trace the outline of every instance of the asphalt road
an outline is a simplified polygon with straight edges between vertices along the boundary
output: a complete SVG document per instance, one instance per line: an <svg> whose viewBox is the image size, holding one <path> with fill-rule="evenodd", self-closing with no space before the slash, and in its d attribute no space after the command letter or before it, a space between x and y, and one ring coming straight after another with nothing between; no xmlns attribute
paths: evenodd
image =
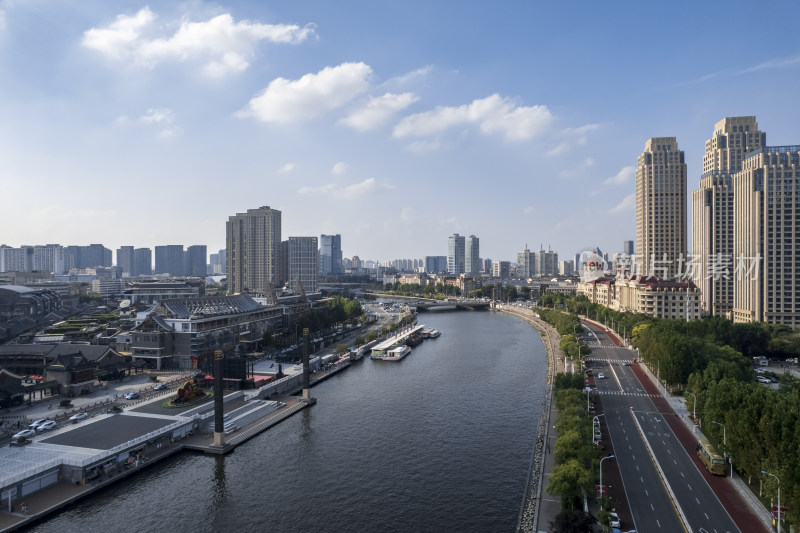
<svg viewBox="0 0 800 533"><path fill-rule="evenodd" d="M628 349L615 346L601 328L584 325L584 331L591 330L590 339L592 366L595 379L601 371L606 379L596 379L597 388L603 405L606 421L627 496L634 524L622 524L622 531L634 528L640 532L677 532L686 530L680 518L681 511L688 526L694 532L734 533L740 531L727 512L654 404L651 397L636 377L631 367L623 363L631 361L635 353ZM656 460L661 467L663 477L658 472ZM666 486L671 486L674 502Z"/></svg>

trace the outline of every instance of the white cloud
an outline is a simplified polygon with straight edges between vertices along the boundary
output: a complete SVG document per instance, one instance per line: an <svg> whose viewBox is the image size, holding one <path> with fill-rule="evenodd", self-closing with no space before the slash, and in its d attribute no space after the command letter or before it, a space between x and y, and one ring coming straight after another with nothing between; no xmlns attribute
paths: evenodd
<svg viewBox="0 0 800 533"><path fill-rule="evenodd" d="M331 184L315 187L304 186L298 190L298 194L315 194L344 199L352 199L366 194L372 191L376 188L375 178L367 178L363 182L347 185Z"/></svg>
<svg viewBox="0 0 800 533"><path fill-rule="evenodd" d="M182 128L174 125L174 114L169 108L150 108L139 120L145 124L161 127L158 134L159 138L166 139L175 137L181 135L183 132Z"/></svg>
<svg viewBox="0 0 800 533"><path fill-rule="evenodd" d="M625 166L615 175L603 181L603 185L622 185L628 183L635 175L635 166Z"/></svg>
<svg viewBox="0 0 800 533"><path fill-rule="evenodd" d="M340 122L361 131L377 128L389 122L397 112L407 107L420 98L411 93L407 93L397 94L387 93L379 97L373 97L361 108L354 111L347 117L341 120Z"/></svg>
<svg viewBox="0 0 800 533"><path fill-rule="evenodd" d="M182 21L172 35L156 35L168 28L170 24L156 25L156 16L148 7L144 7L134 15L118 15L113 22L104 27L92 28L84 32L82 45L117 61L129 61L151 67L166 59L182 61L199 59L203 64L203 72L210 77L219 77L246 70L259 42L263 41L294 44L304 41L315 33L315 26L311 24L304 27L283 24L273 25L247 21L235 22L231 14L222 14L203 22Z"/></svg>
<svg viewBox="0 0 800 533"><path fill-rule="evenodd" d="M634 207L635 203L635 194L632 193L626 196L618 205L614 207L609 210L610 213L618 213L632 211Z"/></svg>
<svg viewBox="0 0 800 533"><path fill-rule="evenodd" d="M309 119L342 106L368 89L372 69L367 64L360 63L344 63L335 67L327 67L315 74L307 74L295 81L278 78L272 81L260 95L250 100L248 108L239 113L240 117L252 116L264 122L286 122L298 119Z"/></svg>
<svg viewBox="0 0 800 533"><path fill-rule="evenodd" d="M295 164L290 162L291 163L287 163L280 168L278 172L284 173L288 173L294 170L294 169L296 165Z"/></svg>
<svg viewBox="0 0 800 533"><path fill-rule="evenodd" d="M343 162L338 162L332 167L331 172L331 174L336 175L342 175L346 173L348 167L347 163Z"/></svg>
<svg viewBox="0 0 800 533"><path fill-rule="evenodd" d="M546 106L536 106L526 107L516 105L511 99L495 94L483 99L475 100L469 104L456 107L440 106L431 111L415 114L405 118L394 128L394 136L399 138L409 136L433 136L453 127L475 124L484 133L488 134L502 132L508 140L526 140L543 133L548 129L553 117Z"/></svg>
<svg viewBox="0 0 800 533"><path fill-rule="evenodd" d="M577 146L584 146L587 142L587 134L600 128L599 124L589 124L574 128L565 128L556 134L556 137L564 139L559 144L545 152L546 156L551 157L565 154Z"/></svg>
<svg viewBox="0 0 800 533"><path fill-rule="evenodd" d="M402 222L406 224L410 224L414 222L415 218L415 212L413 208L407 207L401 210L400 218Z"/></svg>
<svg viewBox="0 0 800 533"><path fill-rule="evenodd" d="M392 78L383 83L384 86L406 86L417 81L417 80L424 79L429 73L433 71L433 66L429 65L402 75Z"/></svg>

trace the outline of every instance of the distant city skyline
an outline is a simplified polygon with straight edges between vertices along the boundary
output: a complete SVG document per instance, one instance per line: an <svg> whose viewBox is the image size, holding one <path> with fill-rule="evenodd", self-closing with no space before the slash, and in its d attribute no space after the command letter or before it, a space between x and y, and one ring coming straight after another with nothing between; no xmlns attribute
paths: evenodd
<svg viewBox="0 0 800 533"><path fill-rule="evenodd" d="M650 3L627 5L510 2L498 4L409 2L386 4L354 0L345 9L333 3L191 2L84 2L80 4L0 0L0 176L6 201L0 211L0 242L12 246L48 244L153 247L181 243L206 245L209 251L224 249L227 216L266 204L283 212L283 235L342 235L342 254L383 261L446 254L446 235L480 235L480 257L511 261L531 241L565 254L597 246L611 254L634 237L634 171L645 141L655 137L675 137L686 158L688 188L699 182L709 127L726 116L757 116L772 145L792 144L800 109L791 105L800 72L800 55L793 27L800 5L783 2L771 24L753 25L748 15L756 6L750 3L682 3L669 10ZM708 20L728 33L748 38L726 40L723 49Z"/></svg>

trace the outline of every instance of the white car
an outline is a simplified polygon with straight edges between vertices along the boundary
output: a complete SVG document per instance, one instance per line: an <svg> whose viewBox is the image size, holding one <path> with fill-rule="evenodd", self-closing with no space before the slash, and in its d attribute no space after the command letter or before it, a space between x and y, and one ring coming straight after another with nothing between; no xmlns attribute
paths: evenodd
<svg viewBox="0 0 800 533"><path fill-rule="evenodd" d="M613 511L609 513L609 523L612 528L620 528L621 526L621 522L617 513Z"/></svg>
<svg viewBox="0 0 800 533"><path fill-rule="evenodd" d="M47 419L38 419L28 425L29 429L34 429L34 430L41 424L47 421Z"/></svg>
<svg viewBox="0 0 800 533"><path fill-rule="evenodd" d="M69 421L76 423L82 420L88 419L89 418L89 414L85 412L79 412L69 418Z"/></svg>
<svg viewBox="0 0 800 533"><path fill-rule="evenodd" d="M54 429L57 425L56 421L50 420L46 420L46 421L42 423L37 426L36 431L39 432L48 431Z"/></svg>
<svg viewBox="0 0 800 533"><path fill-rule="evenodd" d="M14 440L18 440L24 437L25 438L29 439L37 434L35 429L25 429L13 435L12 439Z"/></svg>
<svg viewBox="0 0 800 533"><path fill-rule="evenodd" d="M597 378L600 379L605 379L605 376L603 372L601 372L597 374Z"/></svg>

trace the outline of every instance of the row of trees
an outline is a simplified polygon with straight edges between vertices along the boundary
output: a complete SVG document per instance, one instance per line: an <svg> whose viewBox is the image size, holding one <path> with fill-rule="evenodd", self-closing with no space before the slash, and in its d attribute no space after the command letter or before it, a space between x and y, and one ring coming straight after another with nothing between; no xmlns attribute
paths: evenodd
<svg viewBox="0 0 800 533"><path fill-rule="evenodd" d="M592 419L586 411L582 389L584 384L582 374L560 374L555 375L554 388L554 398L559 414L555 427L559 435L555 442L553 452L556 465L551 472L547 491L561 498L562 508L572 510L579 508L584 494L592 489L595 483L595 475L598 465L598 450L592 443Z"/></svg>

